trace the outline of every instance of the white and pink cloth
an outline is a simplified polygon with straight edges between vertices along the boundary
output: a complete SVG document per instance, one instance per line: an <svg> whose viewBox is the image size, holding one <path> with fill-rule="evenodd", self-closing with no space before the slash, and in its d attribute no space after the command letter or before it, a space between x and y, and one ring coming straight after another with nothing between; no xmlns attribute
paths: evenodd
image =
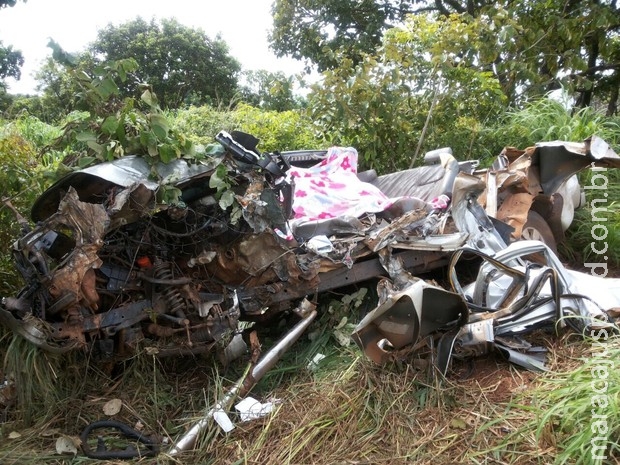
<svg viewBox="0 0 620 465"><path fill-rule="evenodd" d="M298 224L308 221L323 220L345 216L359 217L366 213L373 213L383 211L392 205L393 201L372 184L359 180L357 176L358 154L355 148L348 147L333 147L328 150L326 158L316 165L309 168L291 168L287 174L287 180L294 183L293 217L292 224Z"/></svg>

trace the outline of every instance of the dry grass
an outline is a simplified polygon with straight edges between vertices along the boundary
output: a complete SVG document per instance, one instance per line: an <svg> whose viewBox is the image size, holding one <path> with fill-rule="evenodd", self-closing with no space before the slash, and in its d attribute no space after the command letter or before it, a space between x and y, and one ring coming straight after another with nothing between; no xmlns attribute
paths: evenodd
<svg viewBox="0 0 620 465"><path fill-rule="evenodd" d="M545 378L512 366L497 356L492 355L467 362L455 362L452 371L444 380L425 370L414 370L411 355L389 366L380 367L367 360L356 347L340 348L325 329L313 342L300 341L278 365L250 394L263 401L274 398L282 400L274 412L258 420L237 424L232 432L224 434L215 423L206 431L196 450L171 458L165 452L243 372L244 362L224 369L208 358L161 361L145 354L135 358L116 374L90 368L86 360L67 361L21 347L20 352L30 354L21 364L20 388L30 380L30 405L24 404L25 398L9 408L6 422L0 425L0 464L36 464L121 463L112 461L93 461L81 455L64 457L55 453L55 442L60 435L75 437L89 423L104 417L103 407L110 399L121 398L123 407L114 418L133 426L140 425L146 434L155 434L166 441L158 458L135 459L129 463L232 464L494 464L552 464L557 453L558 434L551 429L538 436L536 429L536 396ZM553 373L568 371L578 366L589 347L574 336L558 338L541 334L540 343L551 348L550 363ZM327 354L317 371L308 369L306 365L318 351ZM16 370L15 360L7 365L7 370ZM39 373L56 373L51 379ZM8 439L12 432L19 433L19 437Z"/></svg>

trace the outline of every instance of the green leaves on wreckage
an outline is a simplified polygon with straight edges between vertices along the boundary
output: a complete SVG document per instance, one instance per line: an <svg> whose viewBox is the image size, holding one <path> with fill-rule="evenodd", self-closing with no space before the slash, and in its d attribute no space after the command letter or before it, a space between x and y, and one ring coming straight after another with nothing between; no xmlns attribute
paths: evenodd
<svg viewBox="0 0 620 465"><path fill-rule="evenodd" d="M148 84L142 85L142 92L139 99L131 98L120 99L120 85L132 77L137 65L133 59L124 59L107 63L90 71L81 67L69 68L69 72L80 89L78 97L86 111L74 113L63 128L63 134L49 147L62 149L73 154L65 158L63 171L80 169L102 162L109 162L127 155L135 155L143 157L151 168L151 178L158 181L161 186L157 193L158 202L164 204L179 204L181 191L174 186L176 178L161 179L155 168L160 163L166 164L177 159L184 159L191 163L202 163L215 164L213 156L222 154L222 148L218 143L205 147L197 146L181 133L173 128L164 111L160 108L157 97ZM220 183L211 187L216 189L223 211L234 204L234 199L226 168L222 165L216 172Z"/></svg>
<svg viewBox="0 0 620 465"><path fill-rule="evenodd" d="M126 81L138 66L133 59L127 59L106 64L95 68L92 74L77 68L71 71L81 90L79 98L88 110L77 115L76 119L65 125L61 143L75 146L81 152L75 163L80 169L96 162L110 161L128 154L144 156L152 164L159 162L167 163L176 158L193 155L194 146L181 135L172 131L165 115L159 106L155 95L147 85L143 86L143 90L139 100L132 98L120 99L119 83Z"/></svg>

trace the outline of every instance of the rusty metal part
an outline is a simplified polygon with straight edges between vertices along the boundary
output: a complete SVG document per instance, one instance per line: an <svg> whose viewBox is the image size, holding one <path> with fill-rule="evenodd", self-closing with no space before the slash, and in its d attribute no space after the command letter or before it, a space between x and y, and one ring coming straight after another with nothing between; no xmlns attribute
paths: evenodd
<svg viewBox="0 0 620 465"><path fill-rule="evenodd" d="M181 316L181 314L186 308L185 302L178 288L172 284L165 284L161 287L160 291L167 305L166 311ZM172 281L174 278L172 271L172 263L164 262L158 258L155 262L153 272L157 281L164 283Z"/></svg>
<svg viewBox="0 0 620 465"><path fill-rule="evenodd" d="M10 311L4 309L3 305L0 305L0 323L14 333L19 335L34 345L48 352L58 354L63 354L75 349L80 346L76 341L60 342L55 342L49 336L49 330L45 326L44 322L37 318L30 316L22 320L18 320Z"/></svg>
<svg viewBox="0 0 620 465"><path fill-rule="evenodd" d="M216 259L205 266L216 278L228 285L242 285L246 287L254 287L263 285L267 283L280 281L289 282L294 282L298 280L311 280L319 270L302 270L299 266L296 255L290 247L281 244L273 233L262 233L237 242L230 246L218 246Z"/></svg>
<svg viewBox="0 0 620 465"><path fill-rule="evenodd" d="M297 286L292 283L282 286L267 286L260 288L239 290L239 298L242 306L253 321L260 321L269 317L261 318L265 306L273 306L314 293L318 293L388 275L386 269L382 266L380 258L376 257L365 261L357 262L350 269L343 266L334 270L320 274L320 281L316 282L301 283ZM393 252L393 256L402 261L404 267L409 273L416 275L440 268L449 262L449 258L446 253L437 251L404 250Z"/></svg>
<svg viewBox="0 0 620 465"><path fill-rule="evenodd" d="M516 193L512 193L505 197L496 215L496 218L504 222L513 228L514 228L512 235L514 239L520 239L522 229L527 220L527 216L533 201L533 198L531 194L526 192L518 192Z"/></svg>

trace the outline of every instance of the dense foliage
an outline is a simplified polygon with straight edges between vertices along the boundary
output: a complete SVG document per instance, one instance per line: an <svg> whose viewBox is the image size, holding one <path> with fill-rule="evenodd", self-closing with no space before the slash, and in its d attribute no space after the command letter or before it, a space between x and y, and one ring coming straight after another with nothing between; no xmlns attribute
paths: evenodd
<svg viewBox="0 0 620 465"><path fill-rule="evenodd" d="M0 8L9 7L10 7L14 6L17 2L17 0L0 0ZM27 0L23 0L25 1Z"/></svg>
<svg viewBox="0 0 620 465"><path fill-rule="evenodd" d="M367 53L357 65L347 58L343 58L342 66L325 72L322 82L314 86L309 98L309 107L312 119L329 140L358 147L367 167L373 167L383 172L410 167L423 152L442 146L451 146L458 158L475 158L496 154L502 147L485 137L484 128L506 109L506 99L497 78L491 73L471 67L458 51L460 44L467 40L467 36L475 33L474 26L455 17L448 20L431 20L426 17L410 17L403 27L390 30L378 55Z"/></svg>
<svg viewBox="0 0 620 465"><path fill-rule="evenodd" d="M0 79L11 77L17 79L19 79L21 75L20 67L22 66L24 61L22 53L20 51L14 50L12 46L4 46L0 40Z"/></svg>
<svg viewBox="0 0 620 465"><path fill-rule="evenodd" d="M14 271L9 246L20 232L20 225L16 220L16 211L27 218L30 207L36 198L52 180L52 173L63 155L61 152L47 151L45 156L41 156L41 149L49 144L60 135L60 129L46 124L33 117L23 117L13 121L0 121L0 184L2 193L0 199L0 244L4 244L0 252L0 289L16 291L19 283L17 275ZM9 204L16 210L8 209Z"/></svg>
<svg viewBox="0 0 620 465"><path fill-rule="evenodd" d="M221 111L209 106L193 107L176 111L170 118L171 126L177 131L187 136L189 140L198 145L205 145L213 142L216 134L222 130L230 131L237 130L252 134L260 140L258 150L268 152L315 148L321 148L324 143L315 133L311 123L303 113L294 110L282 111L267 111L241 103L231 111Z"/></svg>
<svg viewBox="0 0 620 465"><path fill-rule="evenodd" d="M24 62L23 54L18 50L14 50L11 45L5 46L0 40L0 100L5 100L5 86L2 80L8 77L19 79L21 76L21 71L20 69ZM17 0L0 0L0 9L14 6L17 2Z"/></svg>
<svg viewBox="0 0 620 465"><path fill-rule="evenodd" d="M341 64L336 54L343 54L355 63L359 62L362 54L372 52L380 45L383 32L404 18L409 11L408 1L376 0L353 1L349 0L302 0L293 2L284 0L275 0L273 7L273 29L270 36L271 45L279 56L287 55L296 59L305 59L316 65L320 71L333 68Z"/></svg>
<svg viewBox="0 0 620 465"><path fill-rule="evenodd" d="M88 49L97 61L112 61L129 58L135 59L138 64L136 80L127 82L123 89L123 96L133 96L141 84L148 83L159 97L162 108L176 108L185 103L205 104L230 101L236 91L238 74L241 68L239 62L229 55L228 46L219 37L209 38L204 31L183 26L174 19L162 19L159 23L154 20L148 21L139 18L118 26L110 25L99 31L97 39Z"/></svg>
<svg viewBox="0 0 620 465"><path fill-rule="evenodd" d="M285 111L302 106L300 100L294 96L294 79L291 75L287 77L283 72L271 72L266 70L244 71L245 85L241 86L240 97L241 100L253 106L266 110Z"/></svg>
<svg viewBox="0 0 620 465"><path fill-rule="evenodd" d="M364 55L375 51L386 31L405 22L410 15L433 21L451 21L455 18L470 25L469 32L452 46L448 44L448 50L458 50L460 59L479 72L488 72L498 79L510 103L519 103L526 97L540 96L561 86L570 86L578 96L577 105L582 107L594 104L605 105L608 115L616 113L620 80L620 5L615 1L582 0L535 2L529 0L507 1L463 1L443 0L424 2L418 0L378 1L328 0L301 0L293 2L276 0L274 7L274 25L270 40L277 54L306 60L323 70L361 63Z"/></svg>

